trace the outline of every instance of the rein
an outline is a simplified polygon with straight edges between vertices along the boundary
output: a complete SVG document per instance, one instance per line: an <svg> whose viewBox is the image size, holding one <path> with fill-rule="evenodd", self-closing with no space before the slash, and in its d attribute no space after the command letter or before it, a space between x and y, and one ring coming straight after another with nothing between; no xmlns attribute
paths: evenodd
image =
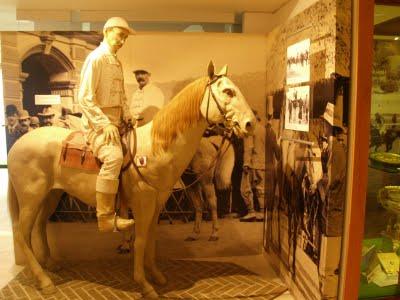
<svg viewBox="0 0 400 300"><path fill-rule="evenodd" d="M121 174L127 170L132 165L134 169L139 176L141 180L154 189L161 192L170 190L161 190L146 179L140 171L134 160L134 153L136 153L136 146L137 148L136 139L136 129L132 127L128 128L127 141L127 145L129 158L129 162L121 169ZM217 160L225 154L229 148L229 145L222 153L223 146L225 142L228 138L224 135L216 155L211 164L210 167L201 174L191 183L183 188L173 189L176 192L183 191L191 187L201 180L207 173L210 170L216 165ZM131 150L131 134L133 134L135 140L132 151Z"/></svg>

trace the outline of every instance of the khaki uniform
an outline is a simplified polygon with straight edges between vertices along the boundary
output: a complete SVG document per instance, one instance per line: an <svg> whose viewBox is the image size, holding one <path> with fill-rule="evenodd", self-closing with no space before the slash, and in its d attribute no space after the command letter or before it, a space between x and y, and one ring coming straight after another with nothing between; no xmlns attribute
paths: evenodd
<svg viewBox="0 0 400 300"><path fill-rule="evenodd" d="M246 203L247 208L249 212L254 212L253 194L252 189L254 188L256 191L261 211L265 208L265 138L266 133L265 128L261 123L257 122L255 128L254 135L244 139L244 158L243 167L248 166L249 168L248 172L243 172L241 184L241 193Z"/></svg>
<svg viewBox="0 0 400 300"><path fill-rule="evenodd" d="M81 81L78 98L83 113L82 120L87 141L90 145L94 153L103 163L97 179L96 188L97 192L113 194L117 193L119 183L118 179L123 160L122 148L120 141L114 144L105 144L104 138L103 128L110 124L120 126L123 119L128 119L130 115L124 88L124 84L122 67L120 62L116 56L110 52L108 45L103 42L99 47L89 54L83 66L81 76Z"/></svg>
<svg viewBox="0 0 400 300"><path fill-rule="evenodd" d="M129 104L130 112L135 118L142 117L143 119L139 124L145 124L151 121L156 113L165 105L165 98L160 88L151 83L146 84L142 89L138 88L133 94L131 100Z"/></svg>
<svg viewBox="0 0 400 300"><path fill-rule="evenodd" d="M343 217L346 181L346 165L347 149L343 142L332 136L330 141L331 147L328 148L327 158L326 173L323 180L321 180L321 185L324 185L324 189L320 191L323 204L322 211L322 215L323 233L328 236L341 236L343 227Z"/></svg>

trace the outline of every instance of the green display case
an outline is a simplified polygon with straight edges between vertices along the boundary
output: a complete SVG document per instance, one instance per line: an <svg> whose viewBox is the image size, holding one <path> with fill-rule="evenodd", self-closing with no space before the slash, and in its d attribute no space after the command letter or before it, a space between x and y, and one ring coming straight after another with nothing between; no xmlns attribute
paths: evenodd
<svg viewBox="0 0 400 300"><path fill-rule="evenodd" d="M374 299L383 297L399 295L400 293L400 285L398 284L382 287L372 282L368 283L366 274L368 271L368 267L375 253L392 253L394 247L392 239L384 237L380 238L368 239L363 240L363 249L371 249L366 251L363 254L362 258L361 269L360 284L359 295L359 299ZM400 252L397 250L397 254L399 257Z"/></svg>

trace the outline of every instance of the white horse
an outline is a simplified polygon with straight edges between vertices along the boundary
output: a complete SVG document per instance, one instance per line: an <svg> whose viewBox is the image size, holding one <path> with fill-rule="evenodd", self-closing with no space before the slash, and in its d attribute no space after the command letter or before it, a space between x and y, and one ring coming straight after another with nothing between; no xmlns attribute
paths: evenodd
<svg viewBox="0 0 400 300"><path fill-rule="evenodd" d="M168 198L174 186L194 156L202 136L209 123L214 124L226 121L238 136L251 133L254 127L255 118L243 95L234 83L226 77L226 67L216 75L214 71L214 65L210 63L207 76L194 81L186 87L156 115L153 121L137 129L137 155L147 156L147 166L141 169L141 177L131 165L127 171L122 173L120 197L127 202L133 212L135 220L134 265L134 279L141 288L143 296L154 299L158 298L158 294L146 278L149 278L157 284L165 284L167 280L157 266L155 259L155 233L160 209ZM62 190L91 206L95 206L95 185L97 174L70 168L60 168L59 163L63 141L72 131L61 128L49 127L36 129L20 138L10 150L8 158L9 182L8 199L16 241L25 255L26 261L39 285L43 293L54 293L55 285L42 268L53 268L55 264L51 257L46 235L46 226L48 218L54 211L59 201ZM33 253L31 240L33 228L41 247L38 252ZM130 145L134 145L132 134Z"/></svg>
<svg viewBox="0 0 400 300"><path fill-rule="evenodd" d="M195 210L195 219L193 232L185 241L193 241L199 239L203 210L202 195L208 203L211 211L212 221L212 231L208 241L216 241L219 239L218 234L218 228L217 201L216 190L225 190L231 188L231 177L235 161L235 155L232 144L227 139L222 144L222 136L212 136L201 140L200 146L190 164L190 168L198 177L198 182L187 189L188 193L193 202Z"/></svg>

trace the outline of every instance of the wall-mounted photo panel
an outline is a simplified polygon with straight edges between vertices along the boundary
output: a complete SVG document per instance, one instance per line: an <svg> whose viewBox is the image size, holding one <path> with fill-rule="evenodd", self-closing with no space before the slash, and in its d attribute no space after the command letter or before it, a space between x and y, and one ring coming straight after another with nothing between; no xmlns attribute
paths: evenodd
<svg viewBox="0 0 400 300"><path fill-rule="evenodd" d="M310 86L303 86L301 87L289 88L286 94L286 99L285 122L285 129L295 130L309 132L309 124L310 102Z"/></svg>
<svg viewBox="0 0 400 300"><path fill-rule="evenodd" d="M309 53L310 47L310 39L307 39L292 45L287 48L287 85L294 84L305 82L308 82L310 79L310 62L309 57L310 57Z"/></svg>

